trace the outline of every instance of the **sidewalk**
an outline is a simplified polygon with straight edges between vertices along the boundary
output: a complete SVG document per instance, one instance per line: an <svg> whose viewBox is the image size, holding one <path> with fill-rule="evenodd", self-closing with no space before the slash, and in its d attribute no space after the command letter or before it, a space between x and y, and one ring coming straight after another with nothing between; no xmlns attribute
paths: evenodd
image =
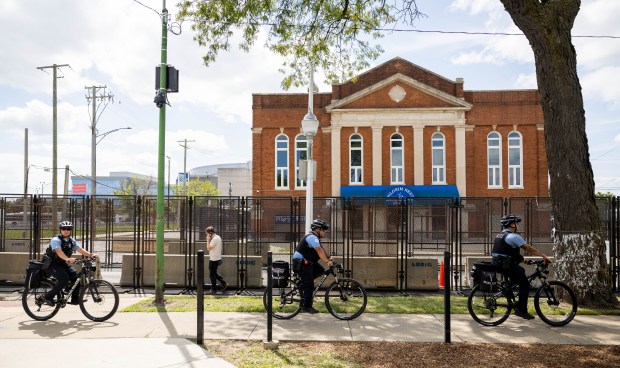
<svg viewBox="0 0 620 368"><path fill-rule="evenodd" d="M40 363L61 346L79 347L89 357L86 366L109 367L232 367L228 363L211 355L187 339L196 339L197 317L195 312L147 313L119 313L104 323L95 323L84 317L78 307L68 306L48 322L33 321L23 312L20 301L12 297L5 297L5 301L0 301L0 363L6 368L29 366ZM444 315L406 315L366 313L352 321L340 321L325 312L317 315L300 314L291 320L273 320L273 339L282 341L383 341L444 342ZM540 320L526 321L512 316L498 327L485 327L478 324L468 315L451 315L450 342L578 344L607 344L620 345L620 316L578 316L569 325L562 327L550 327ZM228 313L218 312L204 314L204 339L267 340L267 317L265 313ZM122 294L119 310L149 296ZM20 352L31 351L36 346L37 355L29 355Z"/></svg>

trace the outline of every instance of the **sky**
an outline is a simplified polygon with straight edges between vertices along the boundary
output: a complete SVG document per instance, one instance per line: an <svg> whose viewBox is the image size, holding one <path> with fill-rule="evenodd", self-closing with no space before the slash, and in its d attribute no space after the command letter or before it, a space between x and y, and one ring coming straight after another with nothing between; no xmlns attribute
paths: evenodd
<svg viewBox="0 0 620 368"><path fill-rule="evenodd" d="M106 86L105 92L114 96L106 106L100 105L96 126L99 134L126 127L102 137L96 146L97 176L106 176L113 172L129 172L157 176L159 111L153 102L155 91L155 68L161 62L161 0L1 0L0 5L0 69L0 184L0 193L19 194L24 190L25 129L28 129L28 194L51 193L53 140L52 135L52 69L37 69L55 64L69 64L58 69L57 90L57 139L58 193L63 191L65 166L69 166L72 175L91 175L91 117L86 86ZM216 62L205 68L201 57L207 52L195 42L188 21L168 33L168 63L179 70L179 92L167 95L171 106L166 109L166 149L173 180L178 173L200 166L251 161L251 143L252 93L285 93L280 86L283 76L279 71L283 60L263 47L264 39L259 40L248 54L232 42L230 51L220 53ZM379 41L385 51L371 66L376 66L395 57L400 57L449 79L463 78L465 90L534 89L536 82L533 54L525 36L486 35L465 33L520 33L498 0L417 0L418 8L428 16L418 20L409 30L442 32L419 32L403 31L388 33ZM584 98L589 149L597 191L620 194L620 22L620 0L583 0L573 30L573 43L577 51L578 71ZM319 69L316 74L319 92L331 92ZM177 1L166 1L169 13L175 17ZM305 88L291 88L287 92L305 92ZM181 145L186 138L189 142L187 152ZM575 36L614 36L610 37L579 37Z"/></svg>

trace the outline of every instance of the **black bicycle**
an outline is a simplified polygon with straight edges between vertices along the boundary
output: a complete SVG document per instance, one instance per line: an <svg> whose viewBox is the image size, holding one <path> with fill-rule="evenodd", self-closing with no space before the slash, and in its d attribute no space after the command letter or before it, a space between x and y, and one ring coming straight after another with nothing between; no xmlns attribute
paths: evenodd
<svg viewBox="0 0 620 368"><path fill-rule="evenodd" d="M324 272L319 282L315 287L313 293L313 298L316 297L318 291L322 286L330 275L335 279L325 290L324 299L327 310L335 317L341 320L351 320L360 316L365 310L367 303L367 293L364 287L356 280L349 278L339 277L338 274L344 274L344 270L341 264L335 264ZM282 319L289 319L294 317L301 311L303 299L303 291L301 288L301 280L297 274L288 279L286 287L280 287L274 286L272 289L272 314L275 318ZM268 309L268 289L265 291L263 299L265 308Z"/></svg>
<svg viewBox="0 0 620 368"><path fill-rule="evenodd" d="M577 311L577 298L572 289L564 283L559 281L547 281L549 271L548 266L543 260L529 261L525 263L536 265L536 271L528 277L529 284L536 279L540 280L542 284L534 293L534 305L537 315L546 323L552 326L564 326L573 320ZM468 298L467 305L470 314L475 321L486 326L496 326L504 322L515 307L518 294L518 285L511 285L506 278L502 275L503 279L494 285L488 282L476 285L472 290Z"/></svg>
<svg viewBox="0 0 620 368"><path fill-rule="evenodd" d="M76 280L54 296L54 306L47 305L44 300L45 293L52 289L56 282L54 276L46 275L38 287L30 289L27 284L22 295L22 305L26 313L32 318L39 321L49 320L58 313L60 309L66 306L75 288L81 287L79 294L79 305L83 314L92 321L101 322L111 318L118 309L119 301L119 294L113 285L107 281L95 278L96 262L94 258L77 259L76 264L81 265L81 269Z"/></svg>

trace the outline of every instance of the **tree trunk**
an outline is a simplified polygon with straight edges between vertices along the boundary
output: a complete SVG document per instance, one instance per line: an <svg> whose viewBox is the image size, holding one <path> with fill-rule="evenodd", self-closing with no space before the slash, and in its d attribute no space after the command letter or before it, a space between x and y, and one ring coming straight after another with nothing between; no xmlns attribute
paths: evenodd
<svg viewBox="0 0 620 368"><path fill-rule="evenodd" d="M554 250L556 262L555 268L558 279L565 281L575 290L580 305L605 306L618 303L611 292L610 271L605 258L605 247L604 236L600 233L601 225L599 213L595 202L593 172L589 159L588 145L585 127L585 115L580 83L577 73L576 53L571 40L571 30L580 7L581 0L501 0L513 20L526 36L534 52L537 78L545 122L545 144L550 177L550 192L557 235Z"/></svg>

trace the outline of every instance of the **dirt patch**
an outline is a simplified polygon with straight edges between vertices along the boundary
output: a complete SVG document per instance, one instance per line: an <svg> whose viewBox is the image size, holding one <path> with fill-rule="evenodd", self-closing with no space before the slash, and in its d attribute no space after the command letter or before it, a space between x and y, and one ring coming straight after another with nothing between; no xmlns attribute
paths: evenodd
<svg viewBox="0 0 620 368"><path fill-rule="evenodd" d="M332 367L371 367L375 368L426 367L448 368L463 367L596 367L620 367L620 345L568 345L522 344L455 343L451 344L435 343L391 342L292 342L280 343L277 350L273 352L263 349L261 342L231 341L211 341L204 344L208 351L240 367L262 366L303 367L324 366L325 361L313 359L313 356L326 356L335 357Z"/></svg>

